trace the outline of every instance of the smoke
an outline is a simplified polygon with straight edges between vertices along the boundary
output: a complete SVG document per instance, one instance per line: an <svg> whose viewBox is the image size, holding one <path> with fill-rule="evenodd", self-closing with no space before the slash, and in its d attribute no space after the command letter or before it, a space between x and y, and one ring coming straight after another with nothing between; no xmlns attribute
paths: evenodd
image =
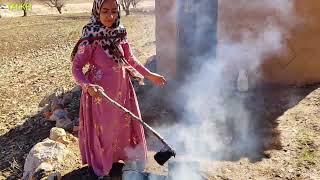
<svg viewBox="0 0 320 180"><path fill-rule="evenodd" d="M246 103L247 94L235 93L237 73L240 69L255 73L251 83L259 80L258 68L269 58L286 53L286 40L289 36L288 30L295 25L296 19L294 12L294 1L288 0L261 0L257 1L245 0L225 0L219 1L217 38L219 44L199 54L192 54L192 65L200 68L191 74L185 71L186 81L176 91L174 95L170 97L170 103L175 104L180 116L179 121L176 125L164 126L158 129L177 150L177 154L198 159L231 159L235 155L249 154L254 157L259 155L258 139L253 130L252 117ZM212 25L212 13L208 11L208 3L193 2L194 6L190 10L197 18L185 20L190 22L195 20L197 30L190 34L194 46L198 47L207 42L209 34L203 35ZM186 9L184 2L179 1L177 9ZM188 179L187 176L177 179ZM180 17L179 21L184 21L183 17ZM184 49L187 54L189 49ZM181 174L180 170L175 174ZM187 170L182 172L187 173Z"/></svg>
<svg viewBox="0 0 320 180"><path fill-rule="evenodd" d="M252 73L258 77L251 77L252 86L255 86L255 82L260 80L259 73L255 73L263 62L264 63L266 59L273 57L283 57L287 52L287 40L290 36L289 30L297 24L298 20L294 13L294 2L289 0L261 1L253 2L246 0L241 0L236 2L231 0L226 0L221 3L219 17L219 42L217 59L220 61L226 62L233 65L234 70L245 69Z"/></svg>

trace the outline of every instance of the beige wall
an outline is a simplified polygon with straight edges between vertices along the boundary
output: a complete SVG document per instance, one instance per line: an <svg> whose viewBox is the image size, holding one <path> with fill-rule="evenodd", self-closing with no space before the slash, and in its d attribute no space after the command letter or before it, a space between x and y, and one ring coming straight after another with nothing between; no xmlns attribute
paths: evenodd
<svg viewBox="0 0 320 180"><path fill-rule="evenodd" d="M175 11L176 7L175 4L175 0L156 0L155 8L156 12L156 48L157 68L157 72L163 75L169 79L175 78L176 72L176 24Z"/></svg>
<svg viewBox="0 0 320 180"><path fill-rule="evenodd" d="M320 82L320 33L320 1L316 0L295 0L295 6L294 13L298 18L293 21L282 22L284 21L277 19L277 26L287 29L289 29L288 34L285 34L284 48L279 55L276 55L269 57L263 61L257 72L250 72L249 78L251 79L259 78L257 83L269 83L283 85L302 85ZM235 41L240 39L240 33L246 30L259 31L263 30L256 27L263 27L263 23L265 23L268 16L277 17L276 12L271 11L267 12L259 11L255 13L243 11L232 11L229 6L228 2L232 1L236 3L236 1L230 0L219 0L219 15L218 34L219 42L223 41L225 37L231 37ZM230 71L236 71L237 65L230 65ZM247 62L249 67L251 62Z"/></svg>
<svg viewBox="0 0 320 180"><path fill-rule="evenodd" d="M320 0L295 0L295 14L303 21L298 21L293 28L280 20L277 22L280 27L289 28L289 34L284 42L286 51L281 52L276 56L269 57L263 61L257 72L250 72L249 78L253 79L259 78L259 83L269 83L281 85L301 85L315 83L320 81ZM176 54L175 46L167 46L167 44L175 45L176 35L176 24L174 15L175 5L175 0L158 0L156 3L156 16L157 24L156 28L157 50L157 71L168 76L174 77L176 66ZM269 12L257 11L256 13L240 12L234 12L225 4L229 1L237 2L233 0L219 0L219 6L218 29L218 44L222 41L224 37L232 37L236 42L240 35L236 34L251 27L253 31L259 32L257 25L265 23L268 16L276 17L276 12ZM228 70L231 74L235 75L237 71L236 65L231 64Z"/></svg>

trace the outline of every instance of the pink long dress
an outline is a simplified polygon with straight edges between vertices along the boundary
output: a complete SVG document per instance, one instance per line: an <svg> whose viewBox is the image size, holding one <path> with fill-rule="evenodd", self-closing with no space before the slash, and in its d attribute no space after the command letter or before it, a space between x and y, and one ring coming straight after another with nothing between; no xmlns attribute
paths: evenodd
<svg viewBox="0 0 320 180"><path fill-rule="evenodd" d="M141 124L134 120L120 109L111 104L105 99L91 97L85 90L85 84L97 84L104 88L107 95L128 109L140 118L141 116L135 92L129 77L129 73L125 69L114 62L106 55L101 46L95 45L88 45L79 47L72 64L72 73L76 81L83 88L81 99L80 108L79 143L83 164L87 164L92 167L95 173L99 176L108 175L113 163L122 160L126 162L135 161L146 161L147 151L146 142L143 128ZM126 43L121 45L125 57L130 65L136 69L140 73L144 76L150 72L141 64L140 64L132 54L129 44ZM84 74L82 70L86 64L89 64L91 70Z"/></svg>

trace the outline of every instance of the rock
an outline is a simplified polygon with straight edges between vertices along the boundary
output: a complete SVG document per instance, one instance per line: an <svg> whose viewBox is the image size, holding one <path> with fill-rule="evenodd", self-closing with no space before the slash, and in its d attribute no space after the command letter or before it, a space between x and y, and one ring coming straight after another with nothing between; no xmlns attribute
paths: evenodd
<svg viewBox="0 0 320 180"><path fill-rule="evenodd" d="M61 106L62 109L63 107L63 102L62 98L61 98L57 96L53 96L50 100L51 111L54 111L57 106Z"/></svg>
<svg viewBox="0 0 320 180"><path fill-rule="evenodd" d="M47 179L54 179L55 176L57 179L61 179L61 174L56 172L55 172L54 168L51 164L44 162L40 164L35 171L35 172L32 177L35 179L42 179L42 177L47 177Z"/></svg>
<svg viewBox="0 0 320 180"><path fill-rule="evenodd" d="M64 107L60 106L62 107L55 106L52 106L53 110L54 109L51 116L50 116L49 120L57 122L56 123L56 127L65 129L65 130L69 131L73 129L74 124L70 118L68 117L68 113L65 109L61 109Z"/></svg>
<svg viewBox="0 0 320 180"><path fill-rule="evenodd" d="M56 120L56 127L66 129L64 130L69 130L73 128L73 126L72 121L68 118L64 119L60 119Z"/></svg>
<svg viewBox="0 0 320 180"><path fill-rule="evenodd" d="M55 166L57 166L61 163L62 163L64 158L68 153L65 145L59 142L54 141L50 139L46 139L42 142L40 142L35 145L31 150L28 155L25 161L24 167L23 180L29 180L33 179L36 175L35 173L40 164L42 168L47 168L49 169L44 169L45 172L52 172ZM42 163L46 163L51 164L49 165L51 166L42 164Z"/></svg>
<svg viewBox="0 0 320 180"><path fill-rule="evenodd" d="M62 99L62 104L65 105L70 104L72 102L73 94L72 93L68 93L64 95Z"/></svg>
<svg viewBox="0 0 320 180"><path fill-rule="evenodd" d="M50 136L41 142L38 143L31 149L26 158L24 166L24 171L22 179L25 180L30 180L41 179L45 177L45 179L55 179L61 180L61 175L59 170L63 169L64 165L69 163L76 159L75 155L68 149L67 144L69 144L71 138L68 139L68 136L64 130L64 129L54 127L50 131Z"/></svg>
<svg viewBox="0 0 320 180"><path fill-rule="evenodd" d="M70 101L69 103L71 102L70 99L69 95L64 99L62 98L64 97L63 95L65 94L66 88L62 87L59 87L58 89L57 87L51 95L46 95L40 102L38 106L41 107L43 107L47 105L58 104L65 104L62 102L66 101ZM72 96L72 94L72 93L67 93L70 94L71 94L71 95ZM71 99L73 98L71 97Z"/></svg>
<svg viewBox="0 0 320 180"><path fill-rule="evenodd" d="M71 142L77 141L75 140L77 139L73 136L69 134L66 134L65 130L61 128L60 128L55 127L50 130L50 139L64 144L66 145L70 143Z"/></svg>
<svg viewBox="0 0 320 180"><path fill-rule="evenodd" d="M57 88L53 91L56 93L54 93L56 97L57 97L65 93L66 89L67 88L61 87Z"/></svg>
<svg viewBox="0 0 320 180"><path fill-rule="evenodd" d="M60 139L64 138L65 136L66 138L66 133L64 129L60 128L55 128L55 127L50 130L50 135L49 137L51 140L60 142Z"/></svg>
<svg viewBox="0 0 320 180"><path fill-rule="evenodd" d="M43 107L49 104L50 102L50 96L47 96L43 98L38 105L39 107Z"/></svg>
<svg viewBox="0 0 320 180"><path fill-rule="evenodd" d="M55 93L54 94L48 95L43 98L38 105L39 107L43 107L47 105L49 105L53 103L57 103L59 99L58 98Z"/></svg>
<svg viewBox="0 0 320 180"><path fill-rule="evenodd" d="M77 85L71 90L72 93L76 93L81 92L81 86Z"/></svg>

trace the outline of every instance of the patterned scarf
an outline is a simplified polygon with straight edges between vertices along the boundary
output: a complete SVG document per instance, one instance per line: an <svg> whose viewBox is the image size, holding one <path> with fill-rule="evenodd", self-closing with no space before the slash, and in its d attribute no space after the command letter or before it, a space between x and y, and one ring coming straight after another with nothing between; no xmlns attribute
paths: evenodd
<svg viewBox="0 0 320 180"><path fill-rule="evenodd" d="M143 76L134 68L130 65L124 57L123 52L119 49L121 49L121 44L127 43L127 34L126 30L124 26L120 25L120 5L118 0L113 0L117 2L118 10L118 17L110 28L103 25L100 20L100 10L105 0L94 0L93 5L91 16L89 23L83 27L81 39L77 43L74 48L71 55L71 60L73 60L77 51L79 46L92 44L95 45L100 45L103 49L106 54L115 62L122 66L124 66L129 73L131 77L140 82L138 83L143 85Z"/></svg>

